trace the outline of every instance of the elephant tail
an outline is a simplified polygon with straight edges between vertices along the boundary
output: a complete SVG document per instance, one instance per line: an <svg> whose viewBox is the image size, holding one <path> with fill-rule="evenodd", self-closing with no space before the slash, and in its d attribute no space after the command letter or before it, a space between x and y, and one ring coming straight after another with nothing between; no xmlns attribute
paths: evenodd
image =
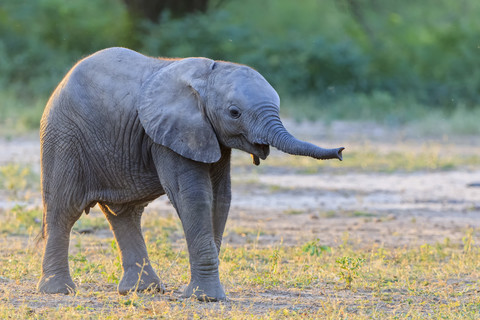
<svg viewBox="0 0 480 320"><path fill-rule="evenodd" d="M36 247L37 247L43 242L45 238L44 237L43 231L41 231L35 236L34 241Z"/></svg>
<svg viewBox="0 0 480 320"><path fill-rule="evenodd" d="M42 220L42 224L41 229L34 239L35 246L37 247L45 240L46 236L46 230L45 215L46 215L44 211L43 213Z"/></svg>

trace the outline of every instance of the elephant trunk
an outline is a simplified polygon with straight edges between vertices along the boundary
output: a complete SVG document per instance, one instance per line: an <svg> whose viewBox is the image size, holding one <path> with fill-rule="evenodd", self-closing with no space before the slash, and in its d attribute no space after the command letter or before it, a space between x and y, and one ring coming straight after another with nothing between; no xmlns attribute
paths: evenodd
<svg viewBox="0 0 480 320"><path fill-rule="evenodd" d="M299 140L294 137L286 130L278 116L273 118L270 117L268 123L263 126L264 130L264 141L268 144L286 153L294 155L308 156L314 158L323 160L332 159L336 159L343 160L342 155L343 147L330 149L322 148L310 143Z"/></svg>
<svg viewBox="0 0 480 320"><path fill-rule="evenodd" d="M323 160L332 159L336 159L343 160L342 155L343 147L330 149L327 149L319 147L310 143L299 140L294 137L284 128L276 130L273 137L269 139L269 144L280 150L289 154L295 155L308 156L314 158Z"/></svg>

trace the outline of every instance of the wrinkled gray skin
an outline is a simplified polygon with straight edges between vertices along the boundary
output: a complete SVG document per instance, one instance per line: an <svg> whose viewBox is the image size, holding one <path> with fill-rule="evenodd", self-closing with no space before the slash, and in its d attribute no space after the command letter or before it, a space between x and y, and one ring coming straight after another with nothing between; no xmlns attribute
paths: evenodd
<svg viewBox="0 0 480 320"><path fill-rule="evenodd" d="M218 256L231 199L230 176L230 157L232 147L251 153L256 164L269 155L269 145L291 154L308 156L320 159L341 158L342 148L326 150L295 139L284 128L279 118L279 98L276 92L259 73L245 66L201 58L192 58L171 60L150 58L125 48L111 48L96 53L80 61L65 77L50 98L41 121L41 145L42 189L44 206L43 235L46 242L38 291L48 293L69 293L76 289L69 273L68 254L70 230L83 212L98 204L109 222L120 251L123 273L118 289L121 295L133 290L164 290L160 280L152 268L140 227L141 216L145 206L159 196L167 194L182 222L188 246L191 270L191 280L183 295L187 297L194 295L201 300L213 301L226 299L219 279Z"/></svg>

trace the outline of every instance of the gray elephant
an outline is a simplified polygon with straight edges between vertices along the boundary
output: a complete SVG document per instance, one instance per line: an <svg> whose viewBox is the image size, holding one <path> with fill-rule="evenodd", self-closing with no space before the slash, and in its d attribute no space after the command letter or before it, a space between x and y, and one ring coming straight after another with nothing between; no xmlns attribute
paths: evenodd
<svg viewBox="0 0 480 320"><path fill-rule="evenodd" d="M219 279L219 253L231 199L230 170L231 149L235 148L251 154L256 165L268 157L270 145L290 154L308 156L319 159L342 158L342 148L324 149L296 139L287 132L279 118L279 98L276 92L260 74L247 66L204 58L164 59L151 58L124 48L110 48L98 52L80 61L70 70L49 99L41 121L41 177L44 208L42 236L46 241L38 290L45 293L69 293L76 289L69 273L68 251L71 228L84 211L88 214L90 208L98 204L109 222L118 245L122 263L123 275L117 289L121 295L133 290L165 290L151 266L141 229L141 217L144 207L159 196L167 194L181 220L187 241L191 271L191 279L184 293L187 298L194 295L201 300L213 301L226 299L225 293Z"/></svg>

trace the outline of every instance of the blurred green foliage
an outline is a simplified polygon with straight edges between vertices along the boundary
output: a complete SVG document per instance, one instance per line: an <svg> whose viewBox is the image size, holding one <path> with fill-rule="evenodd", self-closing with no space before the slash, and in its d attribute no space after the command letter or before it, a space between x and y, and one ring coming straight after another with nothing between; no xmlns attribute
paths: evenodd
<svg viewBox="0 0 480 320"><path fill-rule="evenodd" d="M216 1L205 14L193 14L174 19L167 11L163 13L159 23L138 19L129 13L121 0L75 1L51 0L0 0L0 98L14 96L22 101L11 105L38 105L39 98L43 103L62 77L77 60L102 48L113 46L125 46L150 55L179 57L202 56L247 64L257 69L277 88L281 96L293 99L311 99L313 107L308 114L320 114L320 105L337 104L336 117L358 117L355 104L360 104L360 111L365 115L364 105L374 104L366 111L375 117L376 111L385 108L396 117L397 101L411 109L421 106L440 107L450 110L460 107L468 109L480 105L480 23L480 2L476 0L425 0L421 1L367 0L270 0ZM12 113L5 109L15 107L2 104L0 108L0 123ZM32 123L31 116L23 122ZM352 103L343 111L342 106Z"/></svg>
<svg viewBox="0 0 480 320"><path fill-rule="evenodd" d="M40 95L48 95L76 60L80 59L84 55L101 49L105 47L117 45L129 45L128 39L132 30L132 26L127 13L119 2L115 0L87 1L40 0L33 1L27 0L1 0L0 15L0 83L2 87L12 88L24 98L30 98Z"/></svg>

